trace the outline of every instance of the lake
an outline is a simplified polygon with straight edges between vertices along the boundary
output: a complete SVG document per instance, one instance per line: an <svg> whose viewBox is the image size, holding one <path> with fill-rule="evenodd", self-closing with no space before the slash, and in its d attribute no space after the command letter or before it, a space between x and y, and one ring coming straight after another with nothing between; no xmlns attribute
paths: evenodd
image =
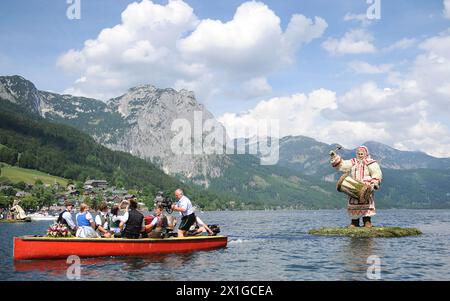
<svg viewBox="0 0 450 301"><path fill-rule="evenodd" d="M374 262L367 262L368 256L378 256L380 263L380 272L381 280L450 280L450 210L378 210L378 214L373 219L374 225L410 227L416 227L423 231L423 235L414 237L390 238L355 239L344 237L334 237L312 236L307 233L311 228L341 226L346 226L349 221L344 210L332 210L302 211L237 211L207 212L198 214L205 222L219 224L223 234L230 238L227 248L214 250L133 258L101 258L81 260L81 280L295 280L368 280L367 271ZM64 260L41 260L14 262L12 258L13 244L13 237L23 235L43 235L50 222L40 222L9 224L0 224L0 280L67 280L66 273L68 265Z"/></svg>

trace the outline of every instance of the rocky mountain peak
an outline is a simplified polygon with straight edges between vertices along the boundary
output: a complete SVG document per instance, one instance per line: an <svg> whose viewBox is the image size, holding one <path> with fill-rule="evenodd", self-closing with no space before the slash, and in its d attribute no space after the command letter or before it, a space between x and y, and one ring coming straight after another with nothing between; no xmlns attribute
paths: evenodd
<svg viewBox="0 0 450 301"><path fill-rule="evenodd" d="M194 93L184 89L177 91L171 88L167 88L161 89L149 84L145 85L142 85L129 89L128 92L116 98L114 98L108 101L108 106L113 110L115 110L125 118L133 122L139 115L149 111L156 113L161 110L167 111L179 117L186 112L199 111L205 111L204 107L196 101ZM208 111L207 115L212 116Z"/></svg>
<svg viewBox="0 0 450 301"><path fill-rule="evenodd" d="M7 100L20 105L25 108L29 110L30 112L40 114L41 112L41 99L38 91L33 83L18 75L11 76L0 76L0 97Z"/></svg>

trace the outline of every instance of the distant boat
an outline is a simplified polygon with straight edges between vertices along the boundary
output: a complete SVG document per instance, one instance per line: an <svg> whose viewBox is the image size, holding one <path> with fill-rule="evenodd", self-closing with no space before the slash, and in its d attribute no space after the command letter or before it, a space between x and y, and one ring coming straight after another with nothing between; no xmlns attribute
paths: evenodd
<svg viewBox="0 0 450 301"><path fill-rule="evenodd" d="M28 215L31 219L33 221L55 221L58 217L59 216L48 215L40 213L34 213L29 215Z"/></svg>

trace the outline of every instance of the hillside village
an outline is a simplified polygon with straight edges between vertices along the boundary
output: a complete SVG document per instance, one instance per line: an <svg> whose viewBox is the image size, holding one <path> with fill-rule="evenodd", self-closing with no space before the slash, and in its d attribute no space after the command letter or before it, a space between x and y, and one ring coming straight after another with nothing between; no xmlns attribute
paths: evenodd
<svg viewBox="0 0 450 301"><path fill-rule="evenodd" d="M83 183L75 183L71 182L65 187L58 182L52 184L44 183L39 179L33 184L22 182L12 183L8 178L0 177L0 218L6 219L9 214L9 209L15 200L20 201L20 205L28 214L37 212L47 215L53 215L57 214L64 209L64 203L71 200L77 208L82 203L87 203L94 211L100 203L106 202L109 206L134 197L138 197L139 205L142 210L148 210L150 196L143 196L141 191L136 191L128 190L122 187L110 186L107 180L88 179ZM148 200L144 203L140 200Z"/></svg>

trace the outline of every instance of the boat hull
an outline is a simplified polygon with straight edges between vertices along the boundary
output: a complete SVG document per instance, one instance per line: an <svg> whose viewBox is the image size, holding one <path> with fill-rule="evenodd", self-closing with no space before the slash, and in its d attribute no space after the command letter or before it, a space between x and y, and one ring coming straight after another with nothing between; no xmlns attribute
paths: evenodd
<svg viewBox="0 0 450 301"><path fill-rule="evenodd" d="M43 259L49 259L66 258L71 255L75 255L81 258L86 257L125 256L134 256L156 254L182 252L188 252L198 250L205 250L226 247L227 243L227 236L213 236L174 238L154 239L155 238L141 239L101 238L57 238L24 236L26 237L14 237L14 260Z"/></svg>

